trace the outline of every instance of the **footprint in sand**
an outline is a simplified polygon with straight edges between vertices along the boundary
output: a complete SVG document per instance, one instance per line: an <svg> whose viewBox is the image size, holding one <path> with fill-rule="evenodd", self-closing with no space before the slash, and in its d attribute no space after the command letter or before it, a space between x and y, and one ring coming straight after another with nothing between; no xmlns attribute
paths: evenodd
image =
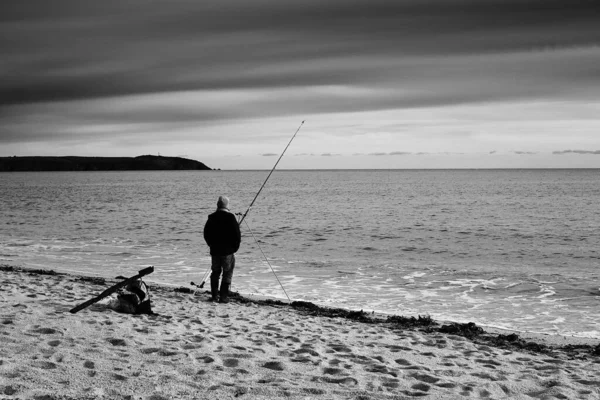
<svg viewBox="0 0 600 400"><path fill-rule="evenodd" d="M207 336L201 335L194 335L190 337L189 336L189 340L193 341L194 342L198 342L196 343L202 342L208 338Z"/></svg>
<svg viewBox="0 0 600 400"><path fill-rule="evenodd" d="M383 386L389 389L396 389L400 386L400 382L398 379L392 378L386 378L382 379L382 386Z"/></svg>
<svg viewBox="0 0 600 400"><path fill-rule="evenodd" d="M323 374L328 375L337 375L344 374L345 371L339 368L328 367L324 367L326 368L323 368Z"/></svg>
<svg viewBox="0 0 600 400"><path fill-rule="evenodd" d="M43 369L53 369L57 368L57 365L55 363L47 361L40 360L36 360L31 364L35 367Z"/></svg>
<svg viewBox="0 0 600 400"><path fill-rule="evenodd" d="M471 386L467 385L462 387L463 391L462 390L461 395L466 396L470 396L471 392L475 391L473 390L475 389Z"/></svg>
<svg viewBox="0 0 600 400"><path fill-rule="evenodd" d="M320 356L320 354L314 350L307 348L303 348L299 349L292 351L293 353L298 355L301 354L308 354L312 356Z"/></svg>
<svg viewBox="0 0 600 400"><path fill-rule="evenodd" d="M452 389L458 386L456 383L448 382L443 382L439 383L434 384L439 387Z"/></svg>
<svg viewBox="0 0 600 400"><path fill-rule="evenodd" d="M345 345L337 344L333 344L329 346L333 351L338 352L351 353L352 351L350 348Z"/></svg>
<svg viewBox="0 0 600 400"><path fill-rule="evenodd" d="M270 331L281 332L282 330L282 329L274 325L265 325L263 329Z"/></svg>
<svg viewBox="0 0 600 400"><path fill-rule="evenodd" d="M439 378L426 374L412 373L414 374L408 375L411 377L422 382L430 384L434 384L440 380Z"/></svg>
<svg viewBox="0 0 600 400"><path fill-rule="evenodd" d="M56 329L52 328L44 327L34 326L34 329L30 332L34 333L43 334L63 334L62 332Z"/></svg>
<svg viewBox="0 0 600 400"><path fill-rule="evenodd" d="M497 366L501 366L502 364L498 362L493 360L481 359L475 359L474 361L478 363L487 368L494 369L496 369ZM552 368L556 368L556 366L552 366Z"/></svg>
<svg viewBox="0 0 600 400"><path fill-rule="evenodd" d="M166 349L162 348L164 349L158 349L160 350L156 353L159 355L164 357L168 357L178 355L183 353L173 350Z"/></svg>
<svg viewBox="0 0 600 400"><path fill-rule="evenodd" d="M431 387L428 385L424 383L418 383L411 386L412 389L417 390L424 392L428 392L429 391Z"/></svg>
<svg viewBox="0 0 600 400"><path fill-rule="evenodd" d="M126 381L128 378L126 376L115 373L114 373L110 375L112 378L118 381Z"/></svg>
<svg viewBox="0 0 600 400"><path fill-rule="evenodd" d="M111 345L116 346L127 346L127 342L123 339L117 338L108 338L105 340L111 344Z"/></svg>
<svg viewBox="0 0 600 400"><path fill-rule="evenodd" d="M243 354L235 353L232 353L228 354L223 354L222 357L230 358L245 359L254 358L254 355L250 354Z"/></svg>
<svg viewBox="0 0 600 400"><path fill-rule="evenodd" d="M230 358L228 359L224 359L223 361L223 365L226 367L230 368L234 368L239 366L239 360L234 358Z"/></svg>
<svg viewBox="0 0 600 400"><path fill-rule="evenodd" d="M375 373L382 374L386 374L391 373L385 365L373 364L372 364L370 365L365 366L365 371Z"/></svg>
<svg viewBox="0 0 600 400"><path fill-rule="evenodd" d="M159 348L152 347L150 348L143 348L139 349L140 352L144 354L149 354L157 352L161 349Z"/></svg>
<svg viewBox="0 0 600 400"><path fill-rule="evenodd" d="M386 362L386 361L383 356L376 356L371 358L373 358L373 359L385 364Z"/></svg>
<svg viewBox="0 0 600 400"><path fill-rule="evenodd" d="M325 382L330 383L338 384L345 387L353 387L358 385L358 383L357 379L350 377L342 377L338 378L328 377L320 377L316 380Z"/></svg>
<svg viewBox="0 0 600 400"><path fill-rule="evenodd" d="M493 376L487 373L483 372L475 372L477 373L472 373L469 375L489 380L494 382L499 380L501 379L496 378Z"/></svg>
<svg viewBox="0 0 600 400"><path fill-rule="evenodd" d="M7 386L2 389L2 387L0 387L0 394L11 396L17 393L18 393L18 391L17 386L9 386L11 385Z"/></svg>
<svg viewBox="0 0 600 400"><path fill-rule="evenodd" d="M396 359L395 362L400 365L405 366L412 366L412 365L408 360L400 358L401 359Z"/></svg>
<svg viewBox="0 0 600 400"><path fill-rule="evenodd" d="M301 341L298 337L294 336L286 336L285 339L289 340L295 343L300 343Z"/></svg>
<svg viewBox="0 0 600 400"><path fill-rule="evenodd" d="M294 353L288 350L279 350L278 352L277 350L277 355L281 357L291 357Z"/></svg>
<svg viewBox="0 0 600 400"><path fill-rule="evenodd" d="M283 371L286 369L284 364L282 362L278 361L270 361L263 364L262 365L263 368L265 368L276 371Z"/></svg>

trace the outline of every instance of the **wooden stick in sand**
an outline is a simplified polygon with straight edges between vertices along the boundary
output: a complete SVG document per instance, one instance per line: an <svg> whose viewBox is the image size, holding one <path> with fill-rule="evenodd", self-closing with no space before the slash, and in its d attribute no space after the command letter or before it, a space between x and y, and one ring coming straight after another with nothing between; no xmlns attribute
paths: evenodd
<svg viewBox="0 0 600 400"><path fill-rule="evenodd" d="M81 310L99 301L117 291L121 288L134 281L140 278L153 272L155 267L151 266L139 271L137 275L133 276L122 281L114 285L107 289L97 296L77 306L70 310L70 313L76 313Z"/></svg>

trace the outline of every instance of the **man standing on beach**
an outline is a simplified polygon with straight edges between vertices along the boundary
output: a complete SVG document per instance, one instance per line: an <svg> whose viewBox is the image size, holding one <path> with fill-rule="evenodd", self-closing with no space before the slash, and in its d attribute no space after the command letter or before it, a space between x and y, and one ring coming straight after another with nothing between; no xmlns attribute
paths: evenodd
<svg viewBox="0 0 600 400"><path fill-rule="evenodd" d="M204 228L204 238L207 244L210 248L210 253L212 261L211 271L211 289L212 301L223 303L228 303L229 288L231 284L235 262L234 253L238 251L241 241L241 234L239 225L234 215L229 210L229 199L224 196L219 196L217 204L217 211L209 215ZM222 273L222 279L220 289L219 288L219 280Z"/></svg>

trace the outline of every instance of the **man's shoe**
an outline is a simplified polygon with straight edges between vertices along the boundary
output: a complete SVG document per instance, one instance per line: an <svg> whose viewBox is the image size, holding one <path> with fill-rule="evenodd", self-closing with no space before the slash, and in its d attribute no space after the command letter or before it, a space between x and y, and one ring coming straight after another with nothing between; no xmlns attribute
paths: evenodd
<svg viewBox="0 0 600 400"><path fill-rule="evenodd" d="M211 274L210 278L211 288L211 295L212 297L211 301L216 302L220 301L219 300L219 276L215 274Z"/></svg>
<svg viewBox="0 0 600 400"><path fill-rule="evenodd" d="M221 282L220 293L219 291L220 298L219 302L222 303L228 303L229 301L228 297L229 293L229 288L230 284L226 282Z"/></svg>

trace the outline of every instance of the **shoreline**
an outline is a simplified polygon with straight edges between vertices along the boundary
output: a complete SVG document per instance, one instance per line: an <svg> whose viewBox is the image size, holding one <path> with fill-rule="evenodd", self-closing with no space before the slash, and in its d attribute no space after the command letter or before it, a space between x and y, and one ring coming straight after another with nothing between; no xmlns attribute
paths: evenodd
<svg viewBox="0 0 600 400"><path fill-rule="evenodd" d="M517 334L520 340L548 346L550 350L559 350L565 346L587 346L597 351L596 355L600 356L600 338L593 338L578 336L568 336L549 333L525 331L476 324L472 322L458 322L450 320L434 320L428 316L406 317L374 311L370 312L327 306L305 301L289 301L272 297L232 292L231 299L236 302L285 307L289 307L304 313L313 309L312 314L317 314L321 316L340 317L365 323L385 323L389 318L393 318L411 321L423 318L429 321L421 326L456 326L459 329L454 329L454 334L471 338L475 332L469 330L469 325L479 332L476 336L480 336L489 342L499 338L502 345L502 337ZM99 276L87 275L69 272L62 272L49 269L39 269L0 264L0 271L18 271L31 274L63 276L76 278L83 281L107 283L107 287L119 281ZM171 291L186 294L199 293L210 297L210 290L197 289L165 283L151 282L153 292L157 290L167 293ZM402 327L419 326L410 323L407 325L401 323Z"/></svg>
<svg viewBox="0 0 600 400"><path fill-rule="evenodd" d="M273 399L277 398L384 399L423 397L430 399L469 398L543 398L547 397L593 399L600 398L600 343L582 343L571 338L515 335L509 331L493 332L473 324L458 324L422 317L382 316L377 314L322 307L306 302L288 303L271 299L254 299L234 293L230 304L215 304L208 301L209 292L150 284L154 315L135 315L118 313L99 302L73 315L69 310L102 292L117 280L0 265L0 338L4 352L0 357L0 399L121 399L222 398Z"/></svg>

